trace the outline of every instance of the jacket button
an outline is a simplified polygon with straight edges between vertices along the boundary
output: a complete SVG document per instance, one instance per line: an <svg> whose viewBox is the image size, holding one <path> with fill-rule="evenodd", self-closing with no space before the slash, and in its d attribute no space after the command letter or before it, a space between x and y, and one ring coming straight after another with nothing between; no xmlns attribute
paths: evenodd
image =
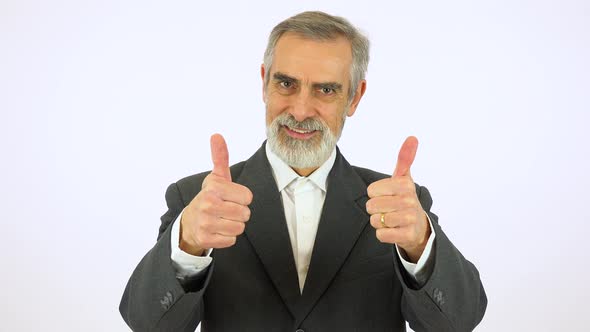
<svg viewBox="0 0 590 332"><path fill-rule="evenodd" d="M168 310L174 301L172 293L168 292L167 292L165 296L160 300L160 302L164 310Z"/></svg>
<svg viewBox="0 0 590 332"><path fill-rule="evenodd" d="M298 329L294 332L306 332L302 329Z"/></svg>
<svg viewBox="0 0 590 332"><path fill-rule="evenodd" d="M438 305L441 306L445 304L445 299L444 294L440 289L436 288L433 291L433 298Z"/></svg>

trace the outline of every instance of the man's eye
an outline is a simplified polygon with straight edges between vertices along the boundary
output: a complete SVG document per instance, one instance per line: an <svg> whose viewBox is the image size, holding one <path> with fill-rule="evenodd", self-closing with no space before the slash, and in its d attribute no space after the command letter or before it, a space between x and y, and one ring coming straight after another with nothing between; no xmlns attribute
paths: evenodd
<svg viewBox="0 0 590 332"><path fill-rule="evenodd" d="M326 87L322 88L321 91L322 93L327 95L330 94L334 93L334 89Z"/></svg>
<svg viewBox="0 0 590 332"><path fill-rule="evenodd" d="M292 82L287 81L283 81L278 84L283 88L287 88L285 89L291 88L293 84L292 83Z"/></svg>

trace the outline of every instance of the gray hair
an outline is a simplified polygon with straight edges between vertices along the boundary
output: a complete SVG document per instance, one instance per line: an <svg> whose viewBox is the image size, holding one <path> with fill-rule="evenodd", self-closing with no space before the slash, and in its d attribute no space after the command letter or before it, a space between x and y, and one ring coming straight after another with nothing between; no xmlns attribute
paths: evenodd
<svg viewBox="0 0 590 332"><path fill-rule="evenodd" d="M264 80L266 85L269 81L270 69L273 61L274 51L279 38L285 33L290 32L297 34L305 38L324 41L329 40L333 40L340 36L344 37L351 43L352 55L352 62L350 70L349 104L354 97L357 88L360 81L364 79L366 74L369 60L369 39L345 19L341 17L331 15L318 11L308 11L296 15L285 20L280 23L271 31L263 60L266 71Z"/></svg>

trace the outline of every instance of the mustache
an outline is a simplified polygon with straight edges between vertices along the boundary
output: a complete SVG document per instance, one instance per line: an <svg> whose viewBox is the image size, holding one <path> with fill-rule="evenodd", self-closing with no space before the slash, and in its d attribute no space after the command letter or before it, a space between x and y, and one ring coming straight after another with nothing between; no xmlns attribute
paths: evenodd
<svg viewBox="0 0 590 332"><path fill-rule="evenodd" d="M276 118L276 123L281 126L287 126L291 128L296 128L304 130L309 130L309 131L313 130L322 131L328 127L320 120L312 118L308 118L302 121L298 121L290 114L284 114Z"/></svg>

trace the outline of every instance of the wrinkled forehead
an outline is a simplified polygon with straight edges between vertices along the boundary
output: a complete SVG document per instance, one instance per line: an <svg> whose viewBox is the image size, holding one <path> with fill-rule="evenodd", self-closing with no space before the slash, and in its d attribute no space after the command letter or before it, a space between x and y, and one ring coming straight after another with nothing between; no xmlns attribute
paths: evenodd
<svg viewBox="0 0 590 332"><path fill-rule="evenodd" d="M341 82L343 85L349 81L349 77L352 60L352 51L350 43L345 37L338 37L333 40L318 40L307 38L297 34L291 33L287 33L279 38L275 47L270 76L277 72L291 76L305 82L326 82L330 81Z"/></svg>

